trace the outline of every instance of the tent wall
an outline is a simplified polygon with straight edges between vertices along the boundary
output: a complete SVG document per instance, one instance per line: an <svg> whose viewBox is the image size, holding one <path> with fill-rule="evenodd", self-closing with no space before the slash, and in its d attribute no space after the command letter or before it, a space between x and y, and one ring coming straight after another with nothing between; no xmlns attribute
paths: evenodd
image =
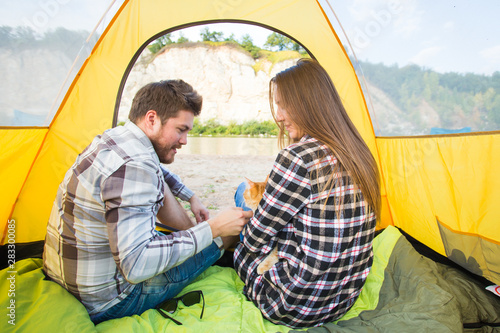
<svg viewBox="0 0 500 333"><path fill-rule="evenodd" d="M0 202L2 203L0 207L0 227L2 231L2 243L7 242L6 235L6 228L18 195L19 194L39 149L49 128L4 128L0 130L0 147L2 147L0 155L0 185ZM42 226L30 225L30 229L38 229ZM19 225L16 225L16 237L21 228ZM44 196L43 191L37 196Z"/></svg>
<svg viewBox="0 0 500 333"><path fill-rule="evenodd" d="M44 238L46 224L59 183L79 152L88 145L93 137L112 125L113 112L120 82L131 60L140 47L152 37L168 29L198 22L222 20L239 20L272 27L289 35L302 43L328 71L332 77L352 119L373 152L377 156L374 133L360 87L351 64L319 4L313 1L216 1L161 1L126 1L99 41L68 92L52 124L37 158L16 203L12 216L21 226L17 231L17 242L37 241ZM296 17L301 17L299 25Z"/></svg>
<svg viewBox="0 0 500 333"><path fill-rule="evenodd" d="M358 80L350 62L319 4L315 1L263 0L252 1L234 0L198 1L194 0L159 2L150 0L124 2L72 84L49 129L27 129L1 130L0 144L10 150L2 150L0 157L3 168L0 175L8 190L2 192L3 205L0 226L4 230L9 219L16 219L16 241L20 243L44 240L46 225L58 185L80 151L90 143L93 137L112 126L114 109L121 82L132 59L153 37L168 30L198 24L227 20L258 24L284 33L302 43L327 70L332 78L350 116L379 163L382 179L383 208L381 226L394 224L428 246L442 254L447 252L446 244L459 244L464 234L478 240L477 244L500 245L500 209L500 177L496 171L500 162L500 133L408 138L375 138L371 122ZM474 241L467 240L468 246L473 248ZM443 242L442 234L449 238Z"/></svg>
<svg viewBox="0 0 500 333"><path fill-rule="evenodd" d="M498 252L500 248L500 211L498 207L500 200L500 177L497 169L500 164L500 133L493 134L437 136L409 138L377 138L377 144L380 156L382 169L385 175L390 209L394 224L439 253L449 256L455 250L462 251L466 261L471 261L470 256L480 253L485 259L474 257L476 263L483 261L490 263L483 266L499 267ZM441 230L447 230L448 239L443 239L437 221L446 227ZM445 248L443 242L447 244L460 244L458 248ZM489 280L500 283L499 272L497 268L496 277ZM488 254L486 247L495 249L496 255ZM482 247L482 249L472 249L472 247ZM469 254L465 253L470 246ZM489 269L482 267L483 272ZM470 239L478 240L472 243Z"/></svg>

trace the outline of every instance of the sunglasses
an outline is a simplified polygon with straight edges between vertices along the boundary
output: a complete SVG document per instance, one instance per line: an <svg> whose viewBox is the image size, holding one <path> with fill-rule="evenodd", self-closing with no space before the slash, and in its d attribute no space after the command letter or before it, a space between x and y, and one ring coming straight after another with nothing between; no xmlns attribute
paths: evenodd
<svg viewBox="0 0 500 333"><path fill-rule="evenodd" d="M204 311L205 303L204 296L201 290L195 290L197 291L192 291L185 294L181 296L176 298L170 299L160 304L156 307L157 311L165 318L171 320L178 325L182 325L182 323L175 319L169 316L165 311L172 314L177 310L178 301L182 301L185 306L191 306L200 302L201 298L203 301L203 305L200 317L202 319Z"/></svg>

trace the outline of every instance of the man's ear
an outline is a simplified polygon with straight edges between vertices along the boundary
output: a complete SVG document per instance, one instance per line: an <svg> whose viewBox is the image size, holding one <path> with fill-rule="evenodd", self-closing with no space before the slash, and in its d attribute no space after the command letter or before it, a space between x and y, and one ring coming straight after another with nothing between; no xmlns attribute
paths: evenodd
<svg viewBox="0 0 500 333"><path fill-rule="evenodd" d="M157 124L155 123L159 121L159 118L155 110L148 110L144 118L145 123L146 121L146 126L154 126Z"/></svg>
<svg viewBox="0 0 500 333"><path fill-rule="evenodd" d="M161 121L155 110L150 110L141 118L140 118L136 124L148 137L156 132L156 131L159 126L161 127Z"/></svg>
<svg viewBox="0 0 500 333"><path fill-rule="evenodd" d="M141 124L142 125L138 127L141 127L146 134L152 133L158 125L159 123L161 126L161 122L155 110L149 110L140 122Z"/></svg>

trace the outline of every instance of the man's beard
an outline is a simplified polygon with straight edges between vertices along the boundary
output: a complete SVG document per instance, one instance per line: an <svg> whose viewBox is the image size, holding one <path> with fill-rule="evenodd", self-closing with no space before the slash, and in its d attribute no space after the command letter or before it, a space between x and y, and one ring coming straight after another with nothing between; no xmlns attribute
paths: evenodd
<svg viewBox="0 0 500 333"><path fill-rule="evenodd" d="M162 147L158 144L157 140L151 140L152 144L157 155L161 163L168 164L170 164L174 162L175 154L172 150L173 149L179 149L182 147L180 146L174 146Z"/></svg>

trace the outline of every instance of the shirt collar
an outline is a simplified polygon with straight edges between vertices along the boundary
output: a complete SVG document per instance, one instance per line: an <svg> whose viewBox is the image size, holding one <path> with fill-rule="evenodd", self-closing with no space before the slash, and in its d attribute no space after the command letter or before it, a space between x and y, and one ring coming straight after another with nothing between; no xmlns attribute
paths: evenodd
<svg viewBox="0 0 500 333"><path fill-rule="evenodd" d="M299 143L300 142L304 142L312 138L310 135L306 134L300 139Z"/></svg>
<svg viewBox="0 0 500 333"><path fill-rule="evenodd" d="M129 120L127 120L124 126L124 127L132 133L145 147L150 153L154 159L157 163L158 164L160 164L160 161L152 144L150 140L143 131L142 129L141 129L134 123Z"/></svg>

